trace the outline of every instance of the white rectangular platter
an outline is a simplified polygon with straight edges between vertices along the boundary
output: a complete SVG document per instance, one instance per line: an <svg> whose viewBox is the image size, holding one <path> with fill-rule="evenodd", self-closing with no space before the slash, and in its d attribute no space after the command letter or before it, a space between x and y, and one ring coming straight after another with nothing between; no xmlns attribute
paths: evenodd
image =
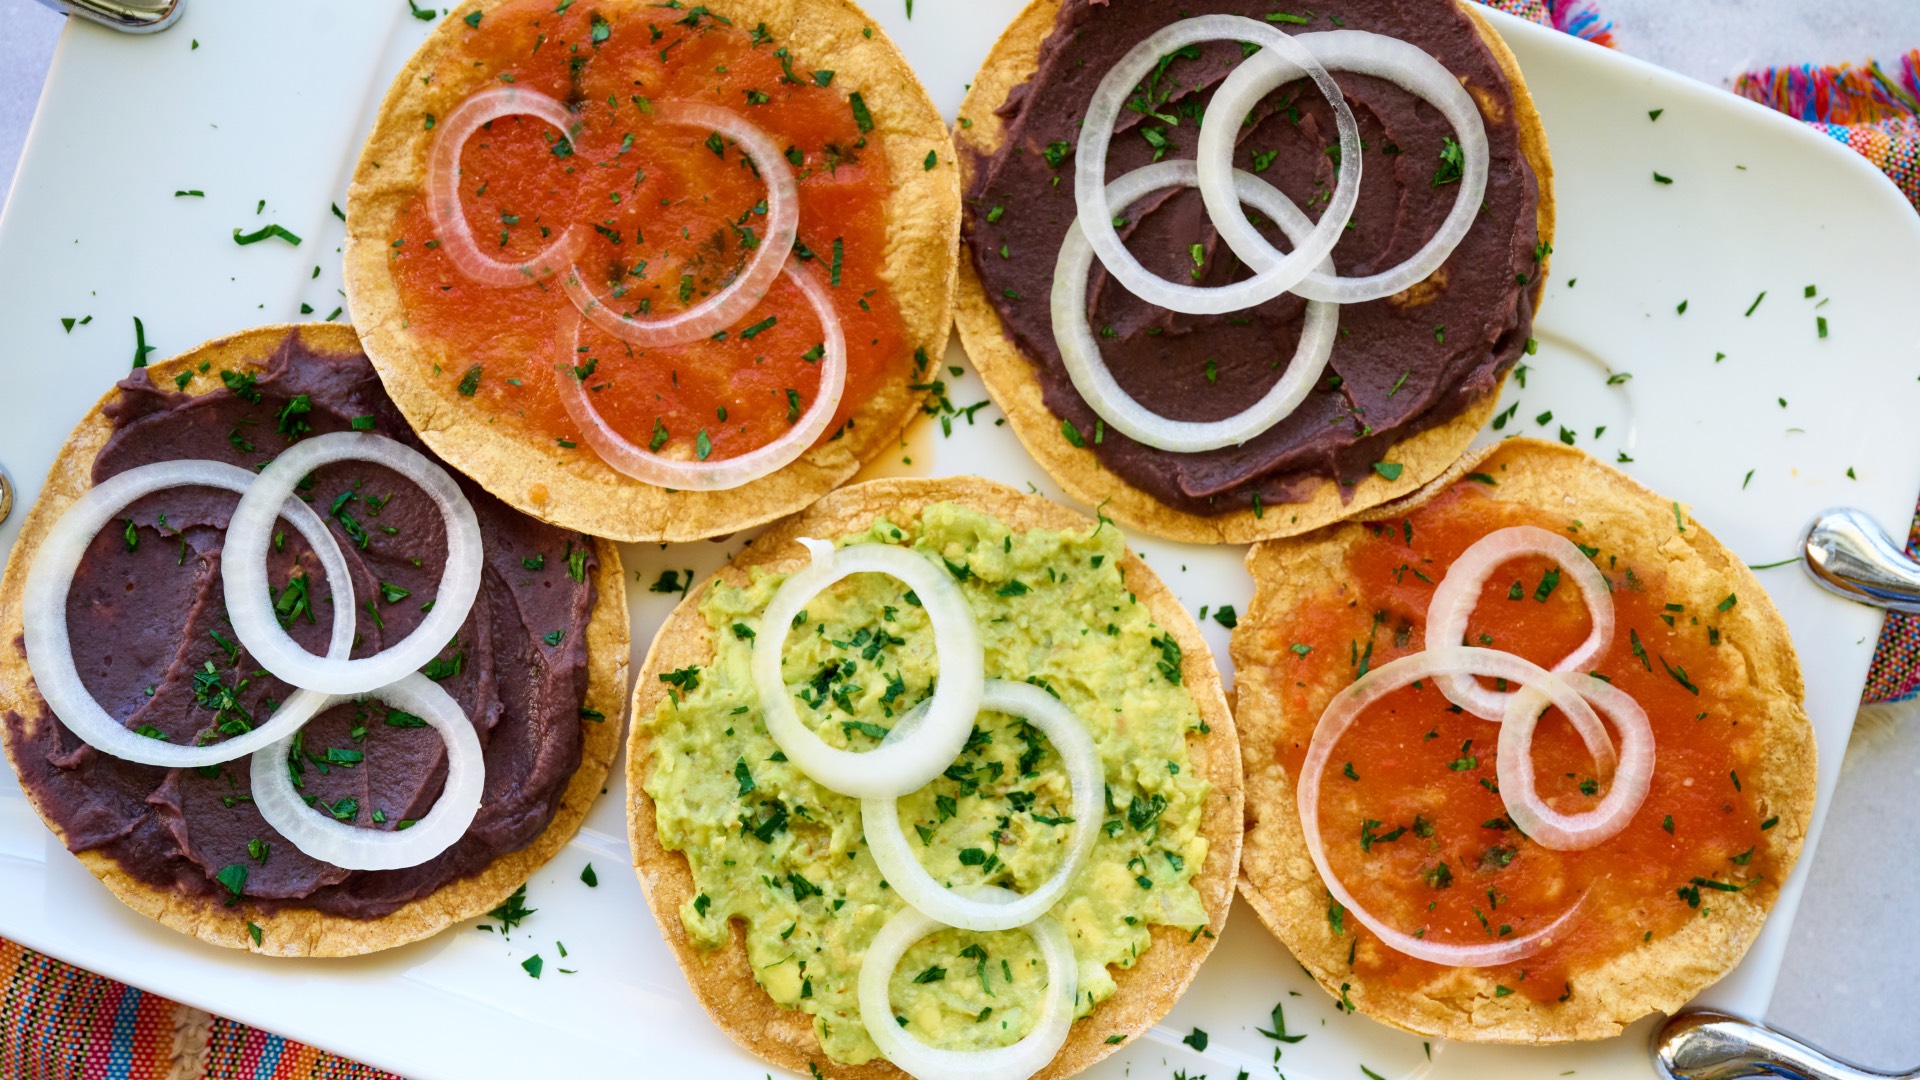
<svg viewBox="0 0 1920 1080"><path fill-rule="evenodd" d="M1507 17L1495 17L1525 69L1552 144L1560 216L1552 280L1538 325L1540 352L1505 391L1519 411L1504 430L1573 438L1681 502L1752 564L1790 558L1806 520L1831 504L1858 505L1891 524L1905 521L1920 481L1920 343L1911 308L1920 291L1920 219L1865 161L1785 118L1635 61ZM67 431L133 359L135 315L159 357L253 324L329 316L339 306L339 220L333 215L379 95L427 29L400 0L273 4L194 0L178 27L153 39L125 38L77 21L65 32L0 229L0 457L29 503ZM508 938L463 926L413 946L353 961L271 961L201 945L126 911L48 835L6 772L0 783L0 933L77 964L210 1010L418 1078L635 1075L760 1076L765 1070L708 1024L659 937L628 867L621 782L613 782L573 844L528 884L533 916ZM1356 1078L1362 1065L1384 1078L1646 1077L1646 1022L1611 1042L1548 1051L1431 1043L1340 1013L1255 921L1237 910L1211 960L1163 1026L1091 1073L1098 1077L1196 1075ZM1831 793L1881 618L1820 592L1795 567L1762 573L1800 648L1819 745L1822 800ZM977 64L1020 4L1015 0L920 0L910 20L900 0L875 0L874 20L896 39L950 119ZM1061 497L987 407L948 436L922 419L872 475L978 473ZM1239 548L1200 549L1136 538L1138 548L1193 610L1250 597ZM646 591L663 569L709 571L740 545L728 542L626 549L637 653L677 598ZM1765 1011L1810 858L1805 855L1757 946L1707 1000L1751 1015ZM948 353L947 393L960 406L986 396L957 346ZM236 248L230 230L274 220L306 240ZM1283 1050L1255 1032L1277 1000L1306 1040ZM1196 1026L1212 1036L1204 1055L1179 1041ZM519 962L545 953L547 977L529 980ZM1207 623L1217 658L1225 662L1225 630ZM9 546L24 514L18 509L0 533ZM559 942L576 974L556 974ZM579 880L591 862L599 887Z"/></svg>

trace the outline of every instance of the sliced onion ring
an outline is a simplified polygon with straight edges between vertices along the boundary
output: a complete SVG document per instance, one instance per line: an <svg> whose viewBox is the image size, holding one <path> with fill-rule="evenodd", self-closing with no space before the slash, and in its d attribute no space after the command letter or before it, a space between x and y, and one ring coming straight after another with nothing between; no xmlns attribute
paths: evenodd
<svg viewBox="0 0 1920 1080"><path fill-rule="evenodd" d="M1391 949L1427 962L1456 967L1490 967L1517 961L1551 944L1583 906L1584 897L1544 927L1510 938L1474 945L1449 944L1426 939L1395 929L1364 908L1330 869L1321 832L1319 807L1322 782L1337 743L1369 705L1419 679L1451 674L1500 677L1537 689L1568 716L1585 737L1596 731L1598 744L1588 736L1587 747L1599 758L1602 749L1610 760L1614 750L1591 707L1563 681L1520 657L1493 650L1444 645L1397 659L1363 674L1352 686L1335 695L1318 722L1299 773L1297 807L1310 856L1331 895Z"/></svg>
<svg viewBox="0 0 1920 1080"><path fill-rule="evenodd" d="M1121 387L1103 360L1087 314L1088 280L1094 253L1078 221L1066 233L1057 261L1051 297L1051 315L1056 344L1072 381L1083 399L1113 429L1142 444L1174 452L1196 452L1243 444L1288 417L1318 382L1333 348L1338 320L1337 305L1309 302L1297 348L1283 375L1258 402L1232 417L1206 422L1170 420L1144 407ZM1181 159L1158 162L1122 176L1105 189L1109 205L1127 207L1153 192L1173 186L1193 186L1199 182L1194 161ZM1295 242L1313 225L1291 200L1263 180L1243 172L1233 174L1239 197L1271 216ZM1332 271L1330 256L1321 264Z"/></svg>
<svg viewBox="0 0 1920 1080"><path fill-rule="evenodd" d="M507 263L490 257L479 250L462 209L460 183L460 153L469 139L481 126L508 115L528 115L548 123L570 140L578 132L580 120L555 99L535 91L514 87L499 87L481 91L463 100L440 124L429 157L427 182L428 208L440 246L461 273L477 283L497 287L528 285L547 277L573 262L586 236L578 224L568 226L559 237L525 263Z"/></svg>
<svg viewBox="0 0 1920 1080"><path fill-rule="evenodd" d="M1141 41L1105 75L1091 99L1076 147L1075 189L1078 223L1104 266L1120 284L1142 300L1172 311L1191 314L1223 314L1254 307L1293 288L1328 256L1344 233L1358 197L1362 155L1356 122L1342 93L1323 65L1298 40L1263 22L1238 16L1206 15L1172 23ZM1223 287L1203 288L1170 282L1148 271L1123 245L1114 224L1115 213L1106 195L1107 155L1117 120L1128 99L1161 58L1189 45L1214 41L1251 42L1305 70L1331 105L1338 132L1341 164L1330 203L1307 237L1283 258L1265 260L1266 268L1249 278ZM1201 138L1225 111L1215 96L1202 123ZM1238 131L1245 108L1220 121Z"/></svg>
<svg viewBox="0 0 1920 1080"><path fill-rule="evenodd" d="M829 541L801 539L812 555L811 564L791 575L775 593L761 619L750 665L767 730L789 760L813 781L835 792L858 798L896 798L923 787L953 763L970 735L984 687L984 654L972 608L948 572L911 550L880 543L859 544L836 551ZM782 670L783 646L796 616L815 595L845 577L866 572L890 575L912 589L932 623L939 676L924 719L914 729L867 752L832 749L798 719Z"/></svg>
<svg viewBox="0 0 1920 1080"><path fill-rule="evenodd" d="M305 438L284 451L259 473L236 506L226 536L222 569L228 614L237 636L261 667L290 684L330 695L364 694L397 682L433 659L463 624L477 594L482 576L482 543L476 514L457 484L439 465L404 444L370 433L348 431ZM412 481L437 507L447 530L447 553L431 611L404 640L370 657L352 660L344 656L317 657L298 646L280 625L274 613L266 571L266 556L274 521L297 483L318 466L341 460L361 460L384 466ZM342 592L335 601L352 607L351 595Z"/></svg>
<svg viewBox="0 0 1920 1080"><path fill-rule="evenodd" d="M408 828L387 830L361 828L335 820L309 806L294 786L286 760L293 747L291 736L265 748L251 763L251 795L265 822L310 857L347 870L386 870L415 866L437 856L464 836L478 809L485 781L483 751L473 726L454 699L438 685L415 672L368 695L421 717L446 743L448 767L443 792L427 815ZM352 698L332 697L328 705Z"/></svg>
<svg viewBox="0 0 1920 1080"><path fill-rule="evenodd" d="M1294 39L1330 70L1365 74L1391 82L1435 107L1452 125L1466 163L1451 210L1437 231L1419 251L1395 267L1364 277L1341 278L1317 272L1299 278L1290 290L1302 298L1348 304L1392 296L1423 280L1440 267L1467 233L1481 207L1487 184L1489 153L1483 117L1473 99L1446 67L1419 47L1399 39L1358 30L1339 30L1299 35ZM1239 65L1218 88L1210 102L1196 152L1201 191L1212 223L1235 254L1258 271L1281 256L1246 218L1229 175L1240 120L1262 99L1281 84L1302 77L1302 66L1277 50L1263 49Z"/></svg>
<svg viewBox="0 0 1920 1080"><path fill-rule="evenodd" d="M1633 819L1649 792L1655 761L1654 739L1647 715L1632 696L1591 675L1567 675L1564 681L1612 720L1620 736L1619 762L1607 793L1591 811L1564 815L1541 800L1535 785L1532 745L1539 718L1546 704L1546 694L1531 684L1509 698L1499 736L1496 767L1500 796L1516 826L1531 840L1556 850L1582 850L1596 846L1619 833Z"/></svg>
<svg viewBox="0 0 1920 1080"><path fill-rule="evenodd" d="M740 275L714 295L685 310L655 318L637 319L617 311L587 285L578 266L570 267L562 287L577 309L593 324L608 333L641 347L667 347L705 338L737 322L758 306L785 263L796 239L798 218L797 184L789 163L770 136L735 112L714 106L680 101L654 102L651 116L662 124L705 128L730 137L750 160L768 188L765 232Z"/></svg>
<svg viewBox="0 0 1920 1080"><path fill-rule="evenodd" d="M847 364L843 328L826 292L811 275L790 260L785 271L813 307L823 326L825 353L822 363L820 385L808 409L788 431L775 440L739 456L714 461L678 460L660 456L622 436L604 421L572 363L578 354L579 321L574 319L567 360L555 368L561 402L589 445L611 468L646 483L677 490L710 491L734 489L777 471L800 457L824 434L838 408L845 386Z"/></svg>
<svg viewBox="0 0 1920 1080"><path fill-rule="evenodd" d="M1065 931L1053 919L1041 918L1020 926L1039 947L1046 965L1048 984L1037 1018L1029 1033L1013 1045L982 1051L956 1051L931 1048L906 1032L895 1019L889 983L906 950L921 939L942 928L940 923L909 906L901 909L878 932L864 954L858 980L859 1006L864 1027L888 1061L918 1080L1024 1080L1046 1067L1066 1040L1072 1022L1078 990L1077 960ZM996 896L1011 904L1017 894L985 885L969 892L972 903L991 903Z"/></svg>
<svg viewBox="0 0 1920 1080"><path fill-rule="evenodd" d="M178 745L141 735L107 713L86 689L74 660L66 612L72 580L93 538L122 509L150 492L179 487L207 487L244 494L256 483L254 472L213 460L183 459L153 463L123 472L89 489L67 509L42 541L29 571L22 600L25 649L36 687L55 715L78 737L103 753L136 763L165 767L202 767L232 760L292 735L325 706L326 694L297 689L266 723L243 735L202 746ZM347 564L332 534L314 511L300 500L285 497L276 504L263 504L268 526L283 515L305 539L320 560L330 589L335 597L350 598L352 587ZM349 601L335 603L327 655L345 657L351 649L355 620L353 604Z"/></svg>
<svg viewBox="0 0 1920 1080"><path fill-rule="evenodd" d="M1469 617L1479 602L1484 585L1500 566L1515 558L1531 555L1550 558L1566 571L1583 594L1593 627L1587 639L1550 670L1559 673L1579 671L1591 664L1610 647L1616 622L1610 588L1598 568L1569 539L1535 526L1513 526L1490 532L1461 553L1451 564L1432 597L1427 614L1426 638L1429 645L1457 646L1464 641ZM1452 676L1439 679L1439 684L1449 700L1484 719L1497 721L1504 713L1512 692L1491 690L1466 677Z"/></svg>
<svg viewBox="0 0 1920 1080"><path fill-rule="evenodd" d="M918 861L900 825L896 798L863 799L862 823L869 850L889 886L914 909L943 924L973 931L1011 930L1046 914L1070 886L1098 836L1094 823L1100 820L1105 778L1103 763L1089 733L1074 712L1047 692L1029 684L996 679L985 683L980 708L1023 718L1045 734L1062 759L1070 781L1072 822L1065 856L1055 873L1033 890L1012 900L983 901L937 882ZM904 719L887 740L911 737L912 729Z"/></svg>

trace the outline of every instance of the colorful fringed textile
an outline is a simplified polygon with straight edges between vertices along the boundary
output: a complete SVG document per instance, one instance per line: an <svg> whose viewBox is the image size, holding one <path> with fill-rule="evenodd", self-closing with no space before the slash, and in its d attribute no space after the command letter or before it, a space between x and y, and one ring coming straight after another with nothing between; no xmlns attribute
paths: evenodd
<svg viewBox="0 0 1920 1080"><path fill-rule="evenodd" d="M1562 31L1604 46L1612 47L1616 44L1612 35L1613 23L1603 18L1596 7L1587 0L1545 0L1551 25Z"/></svg>
<svg viewBox="0 0 1920 1080"><path fill-rule="evenodd" d="M1614 23L1603 18L1591 0L1481 0L1485 5L1542 25L1549 26L1601 45L1612 47L1616 44L1612 32Z"/></svg>
<svg viewBox="0 0 1920 1080"><path fill-rule="evenodd" d="M1737 94L1806 121L1842 125L1866 124L1920 114L1920 79L1915 68L1920 62L1920 48L1899 58L1892 73L1870 59L1862 68L1846 64L1826 68L1807 65L1766 69L1741 75L1733 87Z"/></svg>
<svg viewBox="0 0 1920 1080"><path fill-rule="evenodd" d="M1859 67L1844 64L1833 67L1798 66L1767 69L1742 75L1735 83L1734 92L1805 121L1868 158L1890 176L1910 201L1920 208L1920 69L1920 48L1902 55L1889 69L1872 60Z"/></svg>
<svg viewBox="0 0 1920 1080"><path fill-rule="evenodd" d="M393 1075L92 975L0 938L0 969L6 981L0 992L0 1080L401 1080ZM1920 49L1901 57L1893 74L1878 65L1780 68L1742 75L1735 92L1806 121L1862 154L1886 171L1915 205L1920 207ZM1904 700L1920 694L1920 617L1890 616L1877 649L1863 701ZM1605 46L1614 46L1613 26L1590 0L1486 0L1487 5ZM1917 507L1909 551L1920 551L1920 511Z"/></svg>

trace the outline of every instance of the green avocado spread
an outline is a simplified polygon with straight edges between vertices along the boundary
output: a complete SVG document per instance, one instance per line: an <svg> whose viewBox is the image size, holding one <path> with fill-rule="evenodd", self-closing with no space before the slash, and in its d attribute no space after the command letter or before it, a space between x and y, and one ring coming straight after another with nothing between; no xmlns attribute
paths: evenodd
<svg viewBox="0 0 1920 1080"><path fill-rule="evenodd" d="M855 574L817 595L784 635L759 620L785 576L756 570L745 588L716 583L699 599L715 648L710 664L663 674L670 695L648 718L652 763L645 789L656 804L659 843L689 859L697 895L677 913L690 937L703 947L720 948L740 921L756 978L776 1002L811 1013L821 1046L833 1061L860 1064L878 1055L859 1014L856 980L872 936L901 908L865 847L858 801L820 788L784 758L763 725L750 672L752 649L783 648L784 679L803 721L831 746L866 751L930 691L939 671L930 624L905 584L880 574ZM947 568L973 607L983 641L987 677L1033 682L1057 696L1085 723L1101 753L1107 788L1097 846L1051 914L1071 939L1078 966L1078 1015L1084 1017L1116 989L1110 967L1128 968L1151 943L1149 927L1159 923L1199 934L1208 920L1194 885L1208 846L1199 829L1208 784L1191 769L1185 738L1207 729L1181 682L1180 647L1128 590L1123 573L1124 540L1106 522L1086 531L1014 531L992 517L954 504L935 504L909 524L878 520L838 544L883 543L906 547ZM1018 718L983 711L963 752L943 776L899 802L902 825L933 878L958 888L987 882L1025 893L1043 883L1061 862L1071 828L1070 789L1058 755L1039 731ZM1030 1030L1046 983L1045 963L1024 932L976 933L944 928L911 947L890 982L894 1019L927 1045L960 1051L1009 1045Z"/></svg>

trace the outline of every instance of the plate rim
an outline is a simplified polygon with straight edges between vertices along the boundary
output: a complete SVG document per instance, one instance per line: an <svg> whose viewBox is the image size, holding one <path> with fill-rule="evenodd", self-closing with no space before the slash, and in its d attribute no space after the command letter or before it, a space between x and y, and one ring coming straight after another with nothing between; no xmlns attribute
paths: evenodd
<svg viewBox="0 0 1920 1080"><path fill-rule="evenodd" d="M234 981L231 971L216 979L187 977L163 990L148 990L150 967L136 970L135 955L147 960L183 957L197 949L215 949L156 927L167 936L156 950L100 948L97 955L65 946L84 944L84 935L68 939L52 932L41 934L38 926L0 925L0 933L25 947L99 975L355 1060L417 1077L440 1075L427 1061L425 1069L403 1068L401 1059L342 1049L323 1019L304 1025L289 1025L262 1000L236 995L221 1000L217 991L227 989ZM1913 240L1920 243L1920 220L1892 180L1855 151L1798 120L1694 78L1492 8L1481 10L1504 36L1525 38L1532 49L1555 52L1619 71L1624 78L1649 80L1681 91L1713 108L1725 108L1768 130L1769 137L1786 140L1791 150L1846 158L1848 168L1906 213L1898 216ZM60 151L53 133L43 121L48 95L44 86L22 147L17 176L57 167ZM92 29L76 30L72 22L61 31L46 82L71 77L75 62L69 51L82 47L76 34L106 33ZM0 864L21 863L42 882L51 871L51 858L0 856ZM0 237L5 235L13 215L21 212L10 198L0 210ZM1817 847L1817 828L1801 858L1802 884ZM510 1017L524 1026L530 1018L510 1009L497 1008L489 1015ZM421 991L452 997L443 987L416 981L413 985ZM245 980L269 968L234 968ZM225 950L204 954L213 961L235 958ZM33 495L37 498L44 477L31 477ZM549 1032L557 1030L542 1024L530 1030ZM6 920L6 909L0 909L0 924ZM1768 981L1769 997L1777 969ZM57 919L45 922L50 932ZM171 946L186 945L176 954ZM471 1008L473 999L461 999Z"/></svg>

